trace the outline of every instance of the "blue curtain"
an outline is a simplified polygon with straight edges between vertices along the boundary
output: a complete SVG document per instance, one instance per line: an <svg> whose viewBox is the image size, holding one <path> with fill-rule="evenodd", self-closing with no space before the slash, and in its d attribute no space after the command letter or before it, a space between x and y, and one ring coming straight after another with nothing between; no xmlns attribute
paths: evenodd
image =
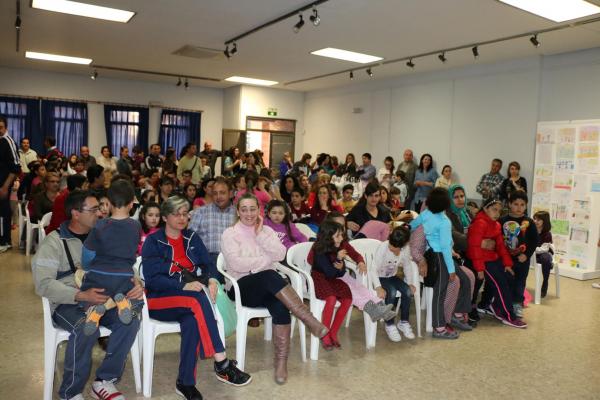
<svg viewBox="0 0 600 400"><path fill-rule="evenodd" d="M161 119L161 124L159 134L159 143L163 152L170 146L175 148L178 158L182 148L189 142L195 143L198 147L200 143L200 129L201 113L197 112L191 112L168 110L162 110Z"/></svg>
<svg viewBox="0 0 600 400"><path fill-rule="evenodd" d="M10 135L18 146L22 138L29 138L31 147L39 153L43 150L43 140L40 128L40 101L37 99L30 99L15 97L0 97L0 115L7 117L8 124L7 128Z"/></svg>
<svg viewBox="0 0 600 400"><path fill-rule="evenodd" d="M124 106L104 105L104 115L106 131L107 144L111 150L112 154L118 157L120 153L120 147L125 146L129 148L131 153L132 148L137 145L145 152L147 152L148 144L148 137L149 113L148 108Z"/></svg>
<svg viewBox="0 0 600 400"><path fill-rule="evenodd" d="M67 158L71 153L79 154L80 146L87 146L88 140L88 122L87 103L46 100L42 100L41 114L42 116L41 122L42 131L44 136L51 136L55 138L57 147Z"/></svg>

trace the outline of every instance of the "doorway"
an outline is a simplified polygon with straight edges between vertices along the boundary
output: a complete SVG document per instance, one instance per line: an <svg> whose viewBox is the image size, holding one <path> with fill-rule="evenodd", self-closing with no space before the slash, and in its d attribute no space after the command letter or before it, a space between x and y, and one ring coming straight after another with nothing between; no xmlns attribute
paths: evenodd
<svg viewBox="0 0 600 400"><path fill-rule="evenodd" d="M263 154L263 161L266 167L276 167L282 158L285 152L289 152L293 160L295 145L295 132L296 120L256 117L247 116L246 125L245 152L260 150Z"/></svg>

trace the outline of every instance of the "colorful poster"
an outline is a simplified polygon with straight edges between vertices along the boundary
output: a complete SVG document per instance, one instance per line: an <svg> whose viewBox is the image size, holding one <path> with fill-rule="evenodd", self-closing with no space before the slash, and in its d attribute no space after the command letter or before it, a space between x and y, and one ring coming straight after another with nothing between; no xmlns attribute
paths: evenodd
<svg viewBox="0 0 600 400"><path fill-rule="evenodd" d="M562 235L566 236L569 235L569 221L567 220L552 220L551 222L552 228L551 232L554 234L558 235Z"/></svg>
<svg viewBox="0 0 600 400"><path fill-rule="evenodd" d="M551 177L553 174L553 170L552 165L537 165L535 168L534 172L534 176L539 177Z"/></svg>
<svg viewBox="0 0 600 400"><path fill-rule="evenodd" d="M600 175L595 175L591 177L591 189L590 187L591 192L600 192Z"/></svg>
<svg viewBox="0 0 600 400"><path fill-rule="evenodd" d="M582 174L575 174L573 181L573 191L572 191L574 196L587 196L589 189L589 179L588 175Z"/></svg>
<svg viewBox="0 0 600 400"><path fill-rule="evenodd" d="M553 144L555 139L555 132L553 128L547 127L540 127L536 135L536 143L539 144Z"/></svg>
<svg viewBox="0 0 600 400"><path fill-rule="evenodd" d="M575 145L570 143L566 143L568 144L557 144L556 147L556 158L559 159L574 159L575 155Z"/></svg>
<svg viewBox="0 0 600 400"><path fill-rule="evenodd" d="M574 241L582 243L587 244L589 239L589 231L586 229L572 228L571 231L569 239L572 241Z"/></svg>
<svg viewBox="0 0 600 400"><path fill-rule="evenodd" d="M550 193L552 189L552 180L550 179L542 179L540 178L535 180L534 185L534 193Z"/></svg>
<svg viewBox="0 0 600 400"><path fill-rule="evenodd" d="M600 126L582 126L579 130L579 142L598 142L600 137Z"/></svg>
<svg viewBox="0 0 600 400"><path fill-rule="evenodd" d="M571 190L573 185L573 176L569 174L557 174L554 178L554 189L563 190Z"/></svg>
<svg viewBox="0 0 600 400"><path fill-rule="evenodd" d="M557 174L564 173L573 173L575 169L575 163L573 159L561 159L556 161L555 166L555 171Z"/></svg>
<svg viewBox="0 0 600 400"><path fill-rule="evenodd" d="M577 150L577 160L578 166L577 168L578 172L594 172L598 171L599 163L599 147L598 143L579 143Z"/></svg>
<svg viewBox="0 0 600 400"><path fill-rule="evenodd" d="M576 129L573 127L563 127L558 130L558 134L557 138L556 143L569 143L574 144L576 140Z"/></svg>
<svg viewBox="0 0 600 400"><path fill-rule="evenodd" d="M554 145L550 144L542 144L537 146L536 153L536 159L535 161L536 165L543 164L553 164L553 155Z"/></svg>

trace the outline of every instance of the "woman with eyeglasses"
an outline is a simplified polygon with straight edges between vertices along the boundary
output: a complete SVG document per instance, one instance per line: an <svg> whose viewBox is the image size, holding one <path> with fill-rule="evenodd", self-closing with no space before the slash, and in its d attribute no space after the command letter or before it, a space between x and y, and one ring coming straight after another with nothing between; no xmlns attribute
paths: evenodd
<svg viewBox="0 0 600 400"><path fill-rule="evenodd" d="M36 223L47 213L52 212L54 202L59 192L60 178L58 173L50 172L44 176L43 185L44 189L43 191L34 196L32 200L28 206L31 206L30 211L30 218L32 222Z"/></svg>
<svg viewBox="0 0 600 400"><path fill-rule="evenodd" d="M214 369L218 380L238 387L251 382L251 376L236 368L236 362L227 358L224 346L220 338L212 305L215 301L218 281L208 273L210 260L207 250L199 236L193 231L186 229L188 223L190 206L185 198L175 196L167 199L161 204L161 216L164 226L146 238L142 248L142 267L147 297L147 304L150 317L162 321L179 322L181 330L180 362L176 385L176 393L188 400L203 399L196 387L196 365L198 357L205 358L214 358Z"/></svg>

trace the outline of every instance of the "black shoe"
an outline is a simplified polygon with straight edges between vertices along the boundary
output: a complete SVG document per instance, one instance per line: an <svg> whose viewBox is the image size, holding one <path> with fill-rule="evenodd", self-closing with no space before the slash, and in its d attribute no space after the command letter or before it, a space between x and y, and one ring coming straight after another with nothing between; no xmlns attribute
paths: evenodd
<svg viewBox="0 0 600 400"><path fill-rule="evenodd" d="M477 310L478 309L474 309L468 314L469 322L473 322L477 323L481 318Z"/></svg>
<svg viewBox="0 0 600 400"><path fill-rule="evenodd" d="M542 289L541 294L541 298L545 298L547 294L547 291L543 291Z"/></svg>
<svg viewBox="0 0 600 400"><path fill-rule="evenodd" d="M176 382L176 393L187 400L202 400L203 398L201 394L197 389L195 386L191 385L190 386L181 384L178 380L178 382Z"/></svg>
<svg viewBox="0 0 600 400"><path fill-rule="evenodd" d="M234 360L229 360L227 367L220 369L219 370L215 362L215 367L214 367L217 379L225 383L230 384L234 386L243 386L251 382L251 376L237 368L237 362Z"/></svg>

